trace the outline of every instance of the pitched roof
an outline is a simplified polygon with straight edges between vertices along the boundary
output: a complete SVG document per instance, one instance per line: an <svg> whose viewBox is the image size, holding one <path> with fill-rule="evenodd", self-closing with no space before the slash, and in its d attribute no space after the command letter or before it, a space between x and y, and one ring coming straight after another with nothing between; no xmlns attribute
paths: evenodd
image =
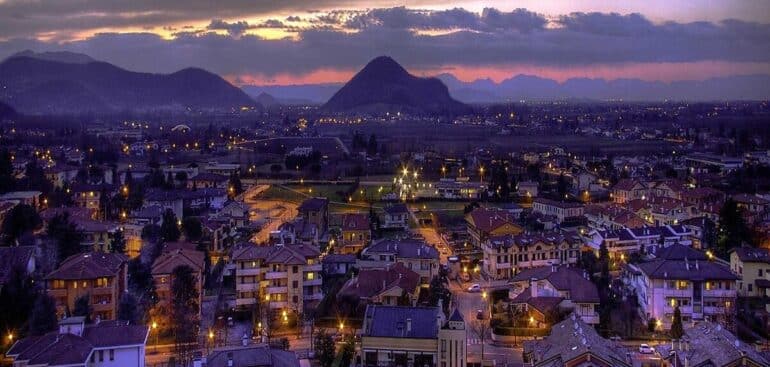
<svg viewBox="0 0 770 367"><path fill-rule="evenodd" d="M225 367L230 366L228 361L232 360L232 366L257 367L300 367L299 360L294 352L271 348L263 344L255 345L231 347L223 347L215 349L207 356L206 361L208 367Z"/></svg>
<svg viewBox="0 0 770 367"><path fill-rule="evenodd" d="M373 243L363 250L363 254L372 254L385 253L394 254L399 258L409 258L413 259L417 258L428 259L438 259L439 255L438 250L426 244L424 241L412 239L397 240L391 239L385 239L375 243Z"/></svg>
<svg viewBox="0 0 770 367"><path fill-rule="evenodd" d="M126 255L120 254L97 252L91 252L73 255L68 258L55 270L46 276L46 279L63 279L67 280L78 279L93 279L103 277L112 277L117 276L121 267L125 264L128 259Z"/></svg>
<svg viewBox="0 0 770 367"><path fill-rule="evenodd" d="M355 255L349 254L329 254L324 256L321 263L347 263L351 264L356 262L356 259Z"/></svg>
<svg viewBox="0 0 770 367"><path fill-rule="evenodd" d="M674 244L660 251L657 258L651 261L636 264L636 267L650 278L655 279L688 280L736 280L740 278L736 274L732 273L728 267L716 262L707 260L706 256L701 252L692 248L678 244Z"/></svg>
<svg viewBox="0 0 770 367"><path fill-rule="evenodd" d="M347 281L338 294L356 296L362 298L371 298L394 287L398 287L409 293L413 293L420 283L420 278L419 274L407 268L402 263L397 263L385 269L376 268L368 269L361 269L357 276Z"/></svg>
<svg viewBox="0 0 770 367"><path fill-rule="evenodd" d="M569 234L561 232L543 232L539 233L523 233L515 235L507 235L491 237L489 240L489 245L494 248L509 248L513 246L526 247L541 243L549 245L555 245L560 244L566 241L570 243L580 242L580 238L575 234Z"/></svg>
<svg viewBox="0 0 770 367"><path fill-rule="evenodd" d="M600 300L598 290L595 284L583 276L581 270L567 266L555 266L553 267L536 267L525 269L511 279L512 282L516 282L534 280L546 280L553 285L555 289L569 293L569 297L573 302L582 303L598 303ZM532 293L526 291L522 293Z"/></svg>
<svg viewBox="0 0 770 367"><path fill-rule="evenodd" d="M680 350L674 349L676 357L672 353L671 343L663 343L657 347L660 354L669 358L678 358L678 365L684 365L685 355L690 366L727 366L740 359L744 356L759 365L770 365L770 361L764 358L753 346L742 341L719 324L704 321L693 325L686 323L685 332L683 340L689 343L687 350ZM675 342L675 349L680 345Z"/></svg>
<svg viewBox="0 0 770 367"><path fill-rule="evenodd" d="M152 274L171 274L176 267L183 266L188 266L196 272L202 272L205 265L205 254L200 251L181 249L176 249L172 251L165 252L158 257L154 262L152 266Z"/></svg>
<svg viewBox="0 0 770 367"><path fill-rule="evenodd" d="M365 325L363 333L363 337L383 337L406 338L426 338L428 339L437 338L438 334L438 327L437 320L440 316L440 310L436 307L387 306L385 305L368 305L365 313L364 322ZM412 325L407 325L409 321Z"/></svg>
<svg viewBox="0 0 770 367"><path fill-rule="evenodd" d="M740 247L733 249L733 250L742 262L753 262L770 264L770 250L763 248Z"/></svg>
<svg viewBox="0 0 770 367"><path fill-rule="evenodd" d="M365 231L370 230L370 223L369 218L367 214L359 213L348 213L344 215L342 222L342 231Z"/></svg>
<svg viewBox="0 0 770 367"><path fill-rule="evenodd" d="M477 208L470 213L469 213L467 217L478 230L484 232L490 232L506 224L515 224L515 220L514 215L507 211L498 209L484 208Z"/></svg>

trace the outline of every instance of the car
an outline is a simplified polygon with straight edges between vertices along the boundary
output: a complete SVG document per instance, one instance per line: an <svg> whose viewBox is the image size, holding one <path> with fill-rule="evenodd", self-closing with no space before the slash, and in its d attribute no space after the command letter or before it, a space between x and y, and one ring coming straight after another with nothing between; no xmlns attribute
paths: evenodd
<svg viewBox="0 0 770 367"><path fill-rule="evenodd" d="M483 320L484 318L484 314L483 310L479 309L478 309L476 314L476 318L479 320Z"/></svg>
<svg viewBox="0 0 770 367"><path fill-rule="evenodd" d="M655 349L647 344L641 344L639 348L639 353L646 354L653 354L655 351Z"/></svg>
<svg viewBox="0 0 770 367"><path fill-rule="evenodd" d="M468 292L473 293L481 292L481 288L479 284L474 284L467 288L467 290Z"/></svg>

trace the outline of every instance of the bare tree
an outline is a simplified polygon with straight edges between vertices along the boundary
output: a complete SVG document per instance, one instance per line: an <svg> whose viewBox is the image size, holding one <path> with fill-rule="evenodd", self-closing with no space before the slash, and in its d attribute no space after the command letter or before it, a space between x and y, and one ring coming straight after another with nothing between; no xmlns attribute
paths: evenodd
<svg viewBox="0 0 770 367"><path fill-rule="evenodd" d="M482 319L473 319L470 324L473 331L479 336L481 343L481 359L484 360L484 343L486 336L490 329L490 325L488 320Z"/></svg>

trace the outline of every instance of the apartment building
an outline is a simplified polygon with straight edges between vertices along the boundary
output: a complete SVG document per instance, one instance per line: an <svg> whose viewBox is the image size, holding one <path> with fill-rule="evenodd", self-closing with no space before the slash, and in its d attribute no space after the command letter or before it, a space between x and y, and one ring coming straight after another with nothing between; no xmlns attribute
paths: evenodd
<svg viewBox="0 0 770 367"><path fill-rule="evenodd" d="M158 302L157 307L170 307L172 302L171 287L173 283L173 273L176 268L182 266L186 266L192 269L195 282L195 287L198 294L198 314L200 315L203 296L203 283L205 263L205 253L193 249L183 248L178 248L162 253L155 261L152 266L151 272L155 285L158 298ZM189 244L191 248L195 245Z"/></svg>
<svg viewBox="0 0 770 367"><path fill-rule="evenodd" d="M523 229L520 225L516 224L516 217L511 213L505 210L486 208L477 208L465 216L468 233L474 246L479 246L490 237L522 233Z"/></svg>
<svg viewBox="0 0 770 367"><path fill-rule="evenodd" d="M544 198L535 198L532 207L533 212L537 212L545 215L549 215L556 218L556 223L561 223L565 222L578 221L583 216L584 210L584 205L580 203L557 201Z"/></svg>
<svg viewBox="0 0 770 367"><path fill-rule="evenodd" d="M562 264L576 264L579 258L583 239L576 235L556 232L532 233L491 237L482 244L483 257L484 261L482 269L487 275L495 279L508 279L523 269Z"/></svg>
<svg viewBox="0 0 770 367"><path fill-rule="evenodd" d="M340 231L342 236L340 245L337 253L346 254L355 254L361 251L364 247L368 245L371 240L372 235L371 232L369 216L363 213L349 213L343 215Z"/></svg>
<svg viewBox="0 0 770 367"><path fill-rule="evenodd" d="M615 230L592 230L586 236L586 244L597 254L603 242L607 248L611 258L620 258L622 255L627 256L632 253L641 252L643 247L645 253L654 253L674 244L678 244L690 246L698 239L691 226L681 225L670 225L654 227L626 228Z"/></svg>
<svg viewBox="0 0 770 367"><path fill-rule="evenodd" d="M656 319L660 328L670 329L675 307L679 307L684 322L695 320L718 321L730 319L735 311L737 292L737 282L740 278L718 260L711 260L705 253L681 244L674 244L658 252L654 260L636 264L627 264L626 283L636 293L641 310L646 319Z"/></svg>
<svg viewBox="0 0 770 367"><path fill-rule="evenodd" d="M738 295L745 297L761 297L767 295L770 290L770 250L763 248L740 247L731 251L730 256L730 267L733 272L741 277L738 281Z"/></svg>
<svg viewBox="0 0 770 367"><path fill-rule="evenodd" d="M57 308L57 316L62 317L66 309L73 310L76 300L83 296L88 295L92 311L91 319L98 320L111 320L116 317L119 298L126 289L127 281L126 263L128 258L122 254L95 252L76 254L68 258L55 270L45 277L45 288L48 295L55 299Z"/></svg>
<svg viewBox="0 0 770 367"><path fill-rule="evenodd" d="M282 311L302 313L307 309L313 309L323 297L321 272L323 268L319 258L320 252L317 247L309 245L288 245L256 246L252 244L245 244L233 250L233 261L235 265L236 293L236 306L241 308L250 307L255 304L268 305L270 310L276 315Z"/></svg>
<svg viewBox="0 0 770 367"><path fill-rule="evenodd" d="M383 219L381 224L381 228L390 229L399 229L404 230L408 229L409 225L409 212L407 206L404 204L394 204L385 207L384 210Z"/></svg>
<svg viewBox="0 0 770 367"><path fill-rule="evenodd" d="M370 245L361 252L360 257L357 261L357 266L359 269L372 268L385 268L396 263L401 263L407 268L420 274L420 282L424 284L428 284L433 277L438 274L439 258L438 250L428 245L423 240L407 239L402 240L386 239Z"/></svg>
<svg viewBox="0 0 770 367"><path fill-rule="evenodd" d="M467 363L466 324L460 313L456 308L447 319L440 307L422 307L369 305L366 310L362 327L361 352L364 367L404 366L445 367L464 367Z"/></svg>

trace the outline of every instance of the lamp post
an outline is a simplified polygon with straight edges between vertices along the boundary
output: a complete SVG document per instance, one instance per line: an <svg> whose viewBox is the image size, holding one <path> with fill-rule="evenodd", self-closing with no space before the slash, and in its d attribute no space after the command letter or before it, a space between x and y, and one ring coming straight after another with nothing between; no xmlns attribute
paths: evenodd
<svg viewBox="0 0 770 367"><path fill-rule="evenodd" d="M208 335L207 350L207 354L209 354L212 344L213 346L214 338L214 334L212 330L209 330Z"/></svg>
<svg viewBox="0 0 770 367"><path fill-rule="evenodd" d="M158 337L157 326L158 328L157 322L153 321L152 324L153 333L155 334L155 343L154 347L155 353L157 353L158 345Z"/></svg>

